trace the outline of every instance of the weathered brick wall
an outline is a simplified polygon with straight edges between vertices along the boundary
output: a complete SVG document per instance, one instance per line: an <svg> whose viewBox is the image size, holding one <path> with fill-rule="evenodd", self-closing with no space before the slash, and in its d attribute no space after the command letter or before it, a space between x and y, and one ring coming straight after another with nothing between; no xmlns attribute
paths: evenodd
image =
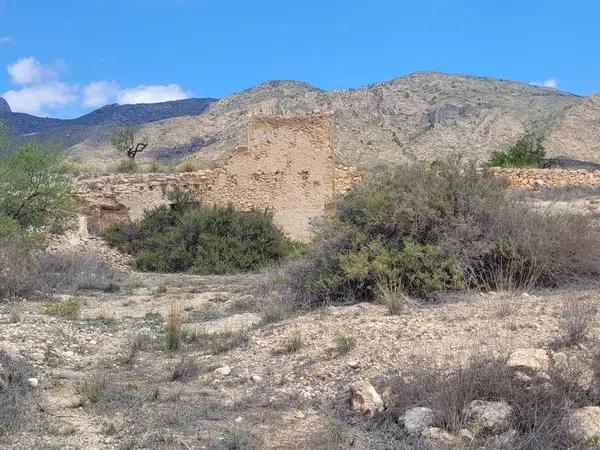
<svg viewBox="0 0 600 450"><path fill-rule="evenodd" d="M287 117L264 117L255 119L248 125L248 146L236 149L222 167L197 172L176 174L161 173L149 174L118 174L80 179L78 183L77 195L88 205L88 231L98 233L111 224L126 218L139 219L144 212L169 203L168 193L178 187L192 191L205 204L225 206L230 204L242 211L270 209L273 213L275 222L290 237L305 241L311 236L311 221L332 212L335 198L360 180L360 174L355 168L335 165L332 141L332 120L330 116Z"/></svg>
<svg viewBox="0 0 600 450"><path fill-rule="evenodd" d="M573 170L561 169L493 169L492 172L495 176L506 179L512 188L547 188L570 187L600 187L600 171Z"/></svg>

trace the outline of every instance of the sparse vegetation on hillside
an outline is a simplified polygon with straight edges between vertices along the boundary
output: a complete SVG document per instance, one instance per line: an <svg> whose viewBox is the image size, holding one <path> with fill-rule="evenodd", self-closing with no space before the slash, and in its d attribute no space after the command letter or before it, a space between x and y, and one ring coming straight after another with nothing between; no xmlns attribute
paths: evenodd
<svg viewBox="0 0 600 450"><path fill-rule="evenodd" d="M266 266L288 255L294 246L274 225L271 213L244 213L236 211L232 208L215 208L180 202L172 208L163 207L147 213L140 223L123 223L112 226L105 235L108 242L119 249L135 256L137 268L146 271L175 272L189 272L201 274L218 274L256 270Z"/></svg>
<svg viewBox="0 0 600 450"><path fill-rule="evenodd" d="M530 136L525 136L517 141L513 146L506 150L493 152L488 162L488 166L493 167L534 168L540 166L545 155L545 150L542 144L542 138L537 138Z"/></svg>
<svg viewBox="0 0 600 450"><path fill-rule="evenodd" d="M493 177L478 173L476 166L453 159L442 162L405 166L390 174L384 174L370 183L356 188L338 203L336 217L326 223L316 239L314 248L302 264L291 265L285 285L288 292L302 305L321 304L328 301L373 300L382 282L392 281L409 295L428 298L440 291L459 288L514 289L538 286L557 286L578 278L597 275L600 267L600 240L593 217L565 212L534 211L506 195L503 183Z"/></svg>

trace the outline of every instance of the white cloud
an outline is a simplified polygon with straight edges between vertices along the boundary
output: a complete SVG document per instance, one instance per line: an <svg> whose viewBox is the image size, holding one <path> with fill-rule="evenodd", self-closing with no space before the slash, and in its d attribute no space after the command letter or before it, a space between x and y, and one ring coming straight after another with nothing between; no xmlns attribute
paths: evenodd
<svg viewBox="0 0 600 450"><path fill-rule="evenodd" d="M14 63L7 66L7 70L13 83L21 85L40 83L58 77L59 73L66 71L66 63L60 59L49 65L43 65L35 57L28 57L26 58L22 58Z"/></svg>
<svg viewBox="0 0 600 450"><path fill-rule="evenodd" d="M24 87L18 90L10 90L2 94L14 112L23 112L33 114L41 114L48 108L55 108L72 104L77 101L77 87L59 82L50 82Z"/></svg>
<svg viewBox="0 0 600 450"><path fill-rule="evenodd" d="M117 83L109 81L96 81L90 83L83 88L83 105L87 107L92 107L97 108L113 102L119 94L119 86Z"/></svg>
<svg viewBox="0 0 600 450"><path fill-rule="evenodd" d="M82 87L76 84L61 81L59 77L67 71L66 63L62 60L57 60L50 64L43 64L34 57L22 58L6 67L13 83L20 87L1 94L15 112L24 112L37 115L45 114L50 110L59 110L68 105L71 111L99 107L116 102L120 104L155 103L189 98L191 93L184 90L177 84L159 85L142 85L132 88L121 88L116 82L103 80L93 81Z"/></svg>
<svg viewBox="0 0 600 450"><path fill-rule="evenodd" d="M171 84L167 85L141 85L135 88L125 89L120 91L117 99L119 104L153 103L175 100L185 99L190 97L190 93L185 91L178 84Z"/></svg>
<svg viewBox="0 0 600 450"><path fill-rule="evenodd" d="M4 45L13 44L15 43L13 36L7 35L9 36L4 36L0 37L0 45Z"/></svg>
<svg viewBox="0 0 600 450"><path fill-rule="evenodd" d="M534 81L529 83L536 86L538 86L556 89L558 88L558 80L555 78L549 78L549 79L542 81Z"/></svg>

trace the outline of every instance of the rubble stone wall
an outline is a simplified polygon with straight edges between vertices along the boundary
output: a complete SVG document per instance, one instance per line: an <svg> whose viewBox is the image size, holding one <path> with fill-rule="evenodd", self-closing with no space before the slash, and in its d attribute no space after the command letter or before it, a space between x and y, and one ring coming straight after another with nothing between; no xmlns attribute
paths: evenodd
<svg viewBox="0 0 600 450"><path fill-rule="evenodd" d="M77 197L88 206L87 227L89 232L97 234L112 224L125 219L140 219L144 212L170 203L169 193L178 187L190 191L205 204L223 206L230 205L242 211L258 211L271 210L274 215L274 221L286 234L295 239L306 240L311 237L311 221L332 212L335 198L360 180L361 175L355 168L335 165L332 139L332 118L328 116L307 116L303 117L266 117L256 118L248 125L248 146L237 148L222 166L214 169L185 173L120 174L83 178L78 181Z"/></svg>
<svg viewBox="0 0 600 450"><path fill-rule="evenodd" d="M503 178L507 180L511 188L554 188L577 187L600 187L600 171L573 170L561 169L493 169L492 172L495 176Z"/></svg>

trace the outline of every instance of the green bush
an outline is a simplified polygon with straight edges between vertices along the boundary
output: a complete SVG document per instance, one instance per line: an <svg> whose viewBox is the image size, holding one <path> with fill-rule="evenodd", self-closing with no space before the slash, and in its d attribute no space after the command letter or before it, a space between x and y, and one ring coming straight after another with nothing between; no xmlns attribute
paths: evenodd
<svg viewBox="0 0 600 450"><path fill-rule="evenodd" d="M294 245L274 226L271 213L244 213L236 211L232 208L217 208L187 204L175 204L171 208L163 207L147 213L139 223L123 223L114 225L107 230L105 237L110 244L135 256L137 268L146 271L173 272L189 272L201 274L220 274L255 270L264 267L285 256L293 250Z"/></svg>
<svg viewBox="0 0 600 450"><path fill-rule="evenodd" d="M539 167L545 155L545 151L540 138L536 138L527 136L520 139L511 147L505 151L493 152L488 162L488 166L493 167Z"/></svg>
<svg viewBox="0 0 600 450"><path fill-rule="evenodd" d="M582 277L594 276L600 272L600 239L593 217L574 213L534 211L507 195L503 182L485 173L481 174L474 164L465 164L456 159L430 164L421 163L399 168L394 172L381 175L365 185L357 187L338 202L336 216L325 223L316 238L313 249L303 261L290 264L282 285L282 295L290 296L300 305L313 305L331 301L350 301L375 300L380 285L393 284L409 295L428 298L443 290L466 288L489 289L514 289L538 286L555 286Z"/></svg>

